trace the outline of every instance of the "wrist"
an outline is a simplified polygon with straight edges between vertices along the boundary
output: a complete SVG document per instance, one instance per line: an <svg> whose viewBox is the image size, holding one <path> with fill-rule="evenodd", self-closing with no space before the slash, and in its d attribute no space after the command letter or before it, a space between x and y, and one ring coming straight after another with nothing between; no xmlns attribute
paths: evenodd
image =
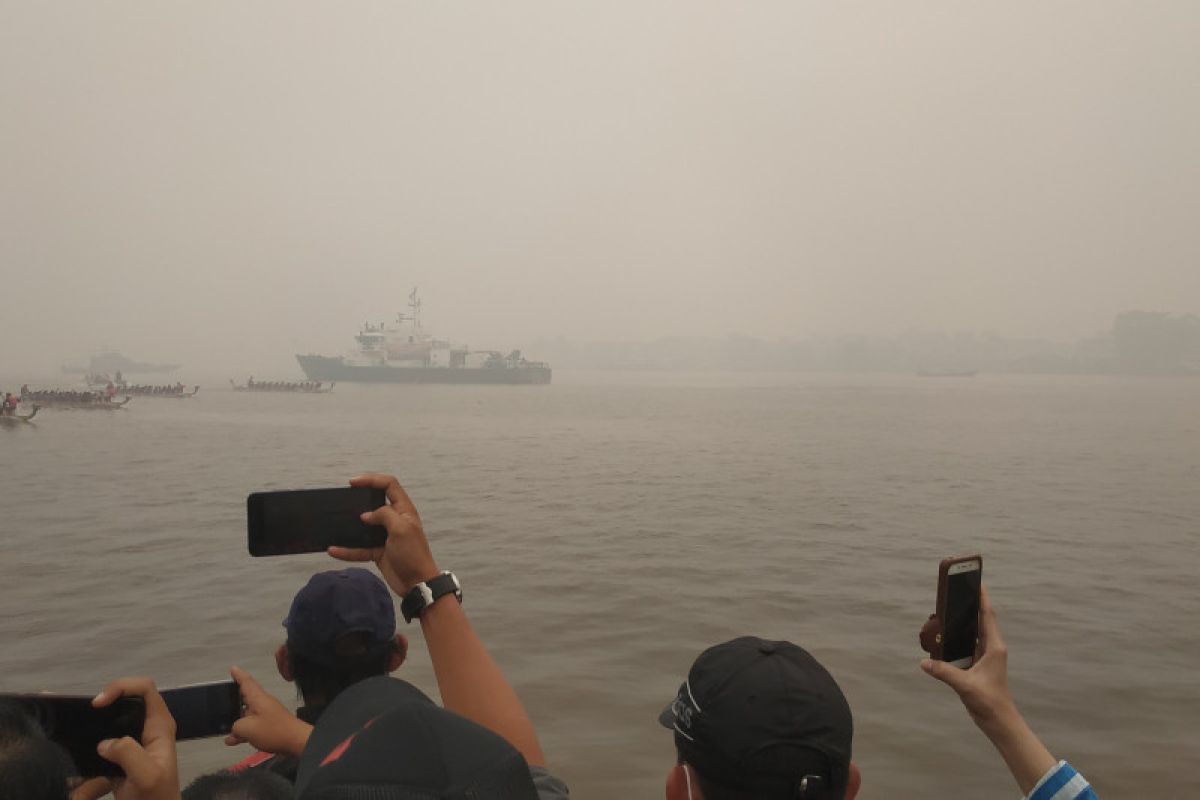
<svg viewBox="0 0 1200 800"><path fill-rule="evenodd" d="M402 597L415 586L420 583L424 583L439 576L441 572L435 562L430 561L413 569L407 570L403 573L399 575L403 590L399 593Z"/></svg>
<svg viewBox="0 0 1200 800"><path fill-rule="evenodd" d="M313 729L312 725L303 721L296 719L289 734L287 748L284 752L288 755L298 758L303 752Z"/></svg>

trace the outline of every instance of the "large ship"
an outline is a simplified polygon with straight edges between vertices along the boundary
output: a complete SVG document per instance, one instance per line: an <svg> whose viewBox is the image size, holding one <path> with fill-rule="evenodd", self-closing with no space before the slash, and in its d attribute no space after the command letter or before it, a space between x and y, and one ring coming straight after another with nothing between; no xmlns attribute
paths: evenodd
<svg viewBox="0 0 1200 800"><path fill-rule="evenodd" d="M453 345L450 341L436 338L424 331L420 318L421 304L415 288L409 296L409 313L399 313L395 325L365 323L355 338L358 348L349 356L296 355L297 361L309 380L325 382L509 384L549 384L551 379L551 367L546 363L527 361L518 349L507 353L485 350L472 351L464 345Z"/></svg>

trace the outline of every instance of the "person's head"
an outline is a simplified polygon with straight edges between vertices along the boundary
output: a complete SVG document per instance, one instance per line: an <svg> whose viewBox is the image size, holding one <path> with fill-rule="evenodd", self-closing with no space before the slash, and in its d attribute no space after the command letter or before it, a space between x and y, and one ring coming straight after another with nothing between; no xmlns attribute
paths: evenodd
<svg viewBox="0 0 1200 800"><path fill-rule="evenodd" d="M659 715L660 724L673 729L678 761L667 779L668 800L853 800L860 784L857 768L851 764L852 718L848 703L833 677L804 649L789 642L742 637L708 648L695 660L674 701Z"/></svg>
<svg viewBox="0 0 1200 800"><path fill-rule="evenodd" d="M439 707L422 692L404 681L383 677L369 678L344 691L326 710L312 731L300 760L296 778L296 796L302 800L464 800L489 797L495 800L537 800L537 793L524 756L502 737L463 717Z"/></svg>
<svg viewBox="0 0 1200 800"><path fill-rule="evenodd" d="M68 800L68 781L76 772L67 753L46 737L40 725L19 702L0 701L0 798L21 798L25 800Z"/></svg>
<svg viewBox="0 0 1200 800"><path fill-rule="evenodd" d="M276 650L276 666L284 679L295 683L309 711L318 712L346 688L366 678L390 673L402 665L407 653L407 639L396 633L395 611L389 590L382 580L366 569L350 568L314 574L296 595L284 624L288 640Z"/></svg>
<svg viewBox="0 0 1200 800"><path fill-rule="evenodd" d="M238 772L222 771L201 776L197 778L181 792L182 800L289 800L293 798L292 784L285 778L264 769L249 769Z"/></svg>

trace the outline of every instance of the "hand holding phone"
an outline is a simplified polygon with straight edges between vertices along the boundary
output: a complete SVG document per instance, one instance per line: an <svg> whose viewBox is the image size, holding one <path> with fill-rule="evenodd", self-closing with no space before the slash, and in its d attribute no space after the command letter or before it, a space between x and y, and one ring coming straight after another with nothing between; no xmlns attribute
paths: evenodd
<svg viewBox="0 0 1200 800"><path fill-rule="evenodd" d="M246 672L237 667L232 667L231 674L237 682L246 709L243 717L236 722L224 743L231 746L246 743L262 751L299 757L302 752L313 729L312 725L301 720L265 690Z"/></svg>
<svg viewBox="0 0 1200 800"><path fill-rule="evenodd" d="M422 522L414 504L395 476L382 474L366 474L350 480L352 487L385 492L387 504L364 515L363 520L383 533L384 541L373 549L330 548L329 554L337 559L354 562L373 561L379 569L382 577L397 596L404 597L415 584L434 578L440 574L424 532Z"/></svg>
<svg viewBox="0 0 1200 800"><path fill-rule="evenodd" d="M964 670L951 666L948 662L925 659L920 665L926 673L950 686L955 691L974 722L1000 752L1022 792L1028 794L1041 777L1054 767L1056 760L1028 726L1017 709L1007 684L1007 648L1001 636L997 620L986 590L980 586L980 603L978 657L970 668Z"/></svg>
<svg viewBox="0 0 1200 800"><path fill-rule="evenodd" d="M383 529L364 523L360 516L386 504L384 489L367 486L353 486L344 488L253 493L247 497L248 545L250 556L267 556L325 552L332 546L357 549L382 547L387 538Z"/></svg>
<svg viewBox="0 0 1200 800"><path fill-rule="evenodd" d="M955 690L975 722L986 732L1017 713L1007 685L1007 648L1001 636L996 617L985 589L980 586L980 601L979 656L969 669L957 668L947 661L924 660L921 666L927 673L949 685Z"/></svg>
<svg viewBox="0 0 1200 800"><path fill-rule="evenodd" d="M180 793L173 720L162 698L149 678L125 678L110 683L91 703L97 709L104 709L120 703L126 699L138 699L146 710L140 735L103 740L97 750L103 758L119 766L126 776L124 782L116 791L117 798L136 798L140 800L178 800Z"/></svg>

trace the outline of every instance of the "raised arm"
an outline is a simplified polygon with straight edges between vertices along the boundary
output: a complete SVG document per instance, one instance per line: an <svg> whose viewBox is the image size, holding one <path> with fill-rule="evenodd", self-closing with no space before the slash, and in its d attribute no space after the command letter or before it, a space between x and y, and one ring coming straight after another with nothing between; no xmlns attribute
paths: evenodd
<svg viewBox="0 0 1200 800"><path fill-rule="evenodd" d="M1034 789L1047 784L1046 778L1064 768L1077 778L1081 791L1070 798L1096 798L1084 780L1063 762L1058 762L1029 727L1017 709L1007 684L1007 648L1001 636L996 616L985 588L981 590L979 637L975 661L969 669L964 670L942 661L926 659L921 662L922 670L950 686L957 694L973 720L1001 755L1022 792L1028 796L1033 796Z"/></svg>
<svg viewBox="0 0 1200 800"><path fill-rule="evenodd" d="M545 759L532 724L519 698L470 624L460 603L451 595L445 595L422 612L420 619L444 707L473 721L501 736L520 751L530 765L545 766ZM374 561L391 589L402 599L414 585L441 575L430 548L417 510L395 476L372 474L353 479L350 485L385 489L388 504L362 516L365 522L386 527L389 536L384 547L372 549L330 548L330 555L345 561Z"/></svg>

